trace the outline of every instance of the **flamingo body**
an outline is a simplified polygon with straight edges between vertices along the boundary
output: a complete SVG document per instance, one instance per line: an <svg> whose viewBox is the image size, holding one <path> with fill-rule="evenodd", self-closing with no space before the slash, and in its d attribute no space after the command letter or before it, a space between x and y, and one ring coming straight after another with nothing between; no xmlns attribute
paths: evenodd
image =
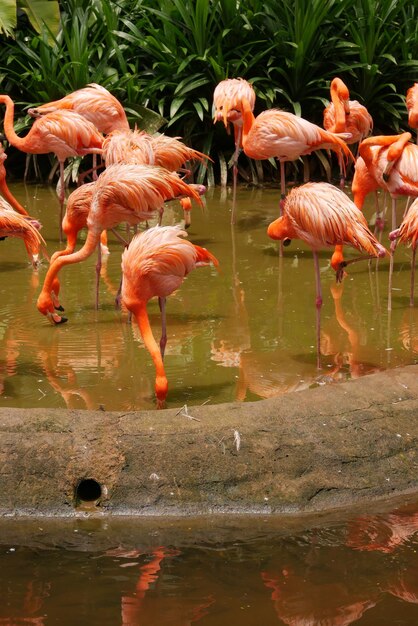
<svg viewBox="0 0 418 626"><path fill-rule="evenodd" d="M324 247L332 247L336 245L349 245L364 253L377 257L387 255L386 251L370 231L363 213L356 206L345 193L334 186L327 183L308 183L300 187L294 188L285 199L283 210L283 216L271 223L268 229L268 235L274 239L296 238L305 241L315 252Z"/></svg>
<svg viewBox="0 0 418 626"><path fill-rule="evenodd" d="M29 115L36 117L40 117L46 114L60 110L70 110L76 112L94 124L100 132L107 134L114 130L129 130L129 124L122 104L106 89L98 84L92 83L86 87L78 90L58 100L50 102L28 110Z"/></svg>
<svg viewBox="0 0 418 626"><path fill-rule="evenodd" d="M9 237L16 237L23 240L28 253L33 264L37 260L41 246L45 246L45 242L38 230L28 218L16 212L12 207L4 198L0 197L0 238Z"/></svg>
<svg viewBox="0 0 418 626"><path fill-rule="evenodd" d="M291 161L320 149L331 149L352 157L351 153L344 141L349 136L343 133L339 135L331 133L310 122L291 113L275 109L267 110L254 117L247 103L244 110L243 145L244 151L250 158L259 159L267 159L274 157L282 161Z"/></svg>
<svg viewBox="0 0 418 626"><path fill-rule="evenodd" d="M372 132L373 126L373 120L366 108L357 101L349 99L349 93L348 89L341 79L335 77L331 83L331 103L325 108L323 124L325 129L331 132L338 133L348 133L352 136L346 139L346 143L349 144L360 142Z"/></svg>
<svg viewBox="0 0 418 626"><path fill-rule="evenodd" d="M153 359L156 371L155 389L159 408L163 406L167 395L168 385L163 363L162 353L153 336L146 309L146 304L152 297L165 298L179 288L185 277L196 267L212 263L218 265L216 258L206 250L195 245L184 239L186 232L175 226L155 227L135 236L122 256L122 270L123 274L122 289L122 300L127 309L135 315L145 344Z"/></svg>

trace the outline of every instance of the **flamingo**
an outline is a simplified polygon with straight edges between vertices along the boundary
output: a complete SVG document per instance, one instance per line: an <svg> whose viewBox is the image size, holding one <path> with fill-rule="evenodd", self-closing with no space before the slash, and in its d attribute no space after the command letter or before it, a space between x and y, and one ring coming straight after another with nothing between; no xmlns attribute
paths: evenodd
<svg viewBox="0 0 418 626"><path fill-rule="evenodd" d="M46 103L37 107L28 109L28 114L36 118L58 110L71 110L76 112L81 115L94 124L97 129L102 133L106 135L116 130L129 130L129 125L124 108L120 102L104 87L95 83L91 83L85 87L75 91L58 100ZM93 179L97 179L97 165L95 153L93 156Z"/></svg>
<svg viewBox="0 0 418 626"><path fill-rule="evenodd" d="M370 174L381 188L390 193L392 200L392 231L397 228L396 209L398 195L418 196L418 146L410 142L412 135L407 132L392 136L376 136L365 139L360 145L360 155L363 159ZM389 271L388 300L388 310L391 310L391 302L393 267L393 257L391 255Z"/></svg>
<svg viewBox="0 0 418 626"><path fill-rule="evenodd" d="M116 130L109 134L103 142L103 158L107 166L117 163L131 163L157 165L172 171L181 170L183 165L188 161L201 161L210 157L186 145L178 139L161 134L150 134L144 131L132 130ZM191 203L189 198L180 199L183 209L186 229L190 226L190 217Z"/></svg>
<svg viewBox="0 0 418 626"><path fill-rule="evenodd" d="M391 251L394 252L397 244L400 242L408 245L412 247L411 270L410 297L410 306L414 306L414 287L415 267L416 251L418 240L418 198L416 198L410 207L399 227L389 233L389 238L391 241Z"/></svg>
<svg viewBox="0 0 418 626"><path fill-rule="evenodd" d="M36 120L27 135L22 138L16 134L13 123L14 115L14 103L8 95L0 95L0 104L6 105L6 111L4 119L4 129L8 142L23 152L34 154L44 154L52 152L56 155L60 165L60 188L59 192L60 208L60 223L61 225L65 194L64 173L64 161L71 156L82 156L89 153L101 153L103 137L92 123L77 113L68 110L59 110L48 114Z"/></svg>
<svg viewBox="0 0 418 626"><path fill-rule="evenodd" d="M44 240L39 231L33 224L33 223L24 216L16 212L12 207L5 199L0 197L0 240L9 237L15 237L23 239L25 246L34 266L36 267L40 249L41 247L46 245Z"/></svg>
<svg viewBox="0 0 418 626"><path fill-rule="evenodd" d="M93 123L101 133L107 134L115 130L129 130L129 125L124 108L120 102L104 87L95 83L91 83L85 87L75 91L58 100L49 102L34 108L28 109L28 114L33 117L37 118L49 113L59 110L71 110L78 113Z"/></svg>
<svg viewBox="0 0 418 626"><path fill-rule="evenodd" d="M213 98L213 102L215 110L214 117L214 122L223 121L226 129L229 130L228 124L232 123L234 130L235 150L232 158L233 166L233 203L231 217L231 223L235 223L235 205L238 169L237 164L240 151L242 147L242 131L243 125L242 106L242 102L245 97L252 111L254 110L256 96L252 85L243 78L227 79L220 82L215 89Z"/></svg>
<svg viewBox="0 0 418 626"><path fill-rule="evenodd" d="M318 252L321 248L339 245L349 245L373 257L383 257L388 254L387 250L382 246L368 228L366 219L362 213L343 191L327 183L308 183L300 187L293 189L285 199L283 209L283 215L269 225L267 233L272 239L282 240L295 238L303 240L312 248L315 268L316 283L317 337L317 364L320 369L320 311L322 304L322 297L318 256ZM338 264L334 264L333 268L336 272L337 281L341 280L343 269ZM345 263L352 262L357 259Z"/></svg>
<svg viewBox="0 0 418 626"><path fill-rule="evenodd" d="M242 141L245 154L251 158L258 159L267 159L274 157L279 160L281 172L281 201L284 201L286 193L284 163L298 158L320 149L331 149L339 153L343 153L346 158L354 158L344 140L349 138L349 133L331 133L308 121L291 113L275 109L265 110L255 118L248 101L243 98L243 128Z"/></svg>
<svg viewBox="0 0 418 626"><path fill-rule="evenodd" d="M372 132L373 126L373 120L366 108L357 101L349 99L349 91L346 85L340 78L337 77L332 80L330 88L331 96L331 103L324 109L323 118L323 125L326 130L335 133L348 133L352 136L346 140L347 144L359 143ZM340 168L340 186L344 189L344 181L343 164L339 154Z"/></svg>
<svg viewBox="0 0 418 626"><path fill-rule="evenodd" d="M166 341L165 304L166 297L179 288L187 274L196 267L212 263L217 267L219 262L210 252L182 238L187 234L177 226L157 226L135 236L122 256L122 301L128 310L132 312L136 319L144 342L154 362L156 371L155 390L159 409L164 407L168 389L168 385L163 362ZM148 301L156 295L159 299L162 317L163 334L159 346L157 344L152 333L146 307Z"/></svg>
<svg viewBox="0 0 418 626"><path fill-rule="evenodd" d="M406 99L406 103L408 114L408 122L409 126L417 131L416 141L418 145L418 83L414 83L414 85L407 90Z"/></svg>
<svg viewBox="0 0 418 626"><path fill-rule="evenodd" d="M165 200L181 196L193 197L197 202L201 203L198 191L186 183L175 173L156 166L119 164L111 166L103 172L95 183L94 193L87 219L88 234L85 243L79 251L54 259L48 270L41 293L37 302L38 310L54 324L64 323L67 319L58 315L53 309L63 310L57 303L59 285L57 275L63 266L84 260L91 255L99 242L101 232L115 227L123 221L133 225L151 218L160 210Z"/></svg>

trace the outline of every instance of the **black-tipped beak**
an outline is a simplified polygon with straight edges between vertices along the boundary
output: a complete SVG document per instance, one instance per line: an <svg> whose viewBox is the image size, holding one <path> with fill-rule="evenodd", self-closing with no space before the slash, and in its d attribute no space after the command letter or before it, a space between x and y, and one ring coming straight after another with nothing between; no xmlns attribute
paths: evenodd
<svg viewBox="0 0 418 626"><path fill-rule="evenodd" d="M288 246L291 244L292 240L288 238L285 238L283 241L283 246L287 247Z"/></svg>

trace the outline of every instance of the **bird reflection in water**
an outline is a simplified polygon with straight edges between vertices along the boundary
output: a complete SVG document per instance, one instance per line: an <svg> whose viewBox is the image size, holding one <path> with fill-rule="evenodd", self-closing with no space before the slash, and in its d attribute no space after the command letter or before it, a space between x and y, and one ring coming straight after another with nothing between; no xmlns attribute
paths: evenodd
<svg viewBox="0 0 418 626"><path fill-rule="evenodd" d="M140 567L140 574L136 584L135 592L130 595L123 595L121 601L122 626L136 626L141 623L157 624L161 626L167 625L186 626L196 623L208 614L208 609L215 601L212 595L204 598L197 604L193 601L168 595L161 596L152 593L154 587L158 585L158 580L163 566L162 562L166 559L170 559L180 555L180 551L158 546L152 552L150 561Z"/></svg>

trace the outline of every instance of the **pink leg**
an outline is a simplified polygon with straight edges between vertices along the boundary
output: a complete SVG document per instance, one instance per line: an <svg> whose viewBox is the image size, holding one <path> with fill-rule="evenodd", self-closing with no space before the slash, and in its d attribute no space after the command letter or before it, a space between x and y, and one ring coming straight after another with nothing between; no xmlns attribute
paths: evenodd
<svg viewBox="0 0 418 626"><path fill-rule="evenodd" d="M65 202L65 178L64 165L64 161L59 161L60 169L60 190L59 195L60 207L59 228L59 232L60 244L63 240L63 234L62 227L64 200Z"/></svg>
<svg viewBox="0 0 418 626"><path fill-rule="evenodd" d="M242 133L242 129L240 126L236 139L235 146L235 150L233 156L233 196L231 216L231 224L235 224L236 218L236 194L237 188L238 166L238 160L240 152L241 137Z"/></svg>
<svg viewBox="0 0 418 626"><path fill-rule="evenodd" d="M97 255L96 274L95 299L95 309L98 310L99 306L99 291L100 275L102 264L101 244L99 240L99 243L97 247L98 253Z"/></svg>
<svg viewBox="0 0 418 626"><path fill-rule="evenodd" d="M317 252L313 250L313 256L315 269L316 291L316 329L317 351L317 368L321 370L321 362L320 339L320 315L322 304L322 292L320 280L320 276L319 261Z"/></svg>
<svg viewBox="0 0 418 626"><path fill-rule="evenodd" d="M388 311L392 311L392 282L393 276L394 258L393 253L390 258L389 272L388 289ZM396 199L392 197L392 231L396 229Z"/></svg>

